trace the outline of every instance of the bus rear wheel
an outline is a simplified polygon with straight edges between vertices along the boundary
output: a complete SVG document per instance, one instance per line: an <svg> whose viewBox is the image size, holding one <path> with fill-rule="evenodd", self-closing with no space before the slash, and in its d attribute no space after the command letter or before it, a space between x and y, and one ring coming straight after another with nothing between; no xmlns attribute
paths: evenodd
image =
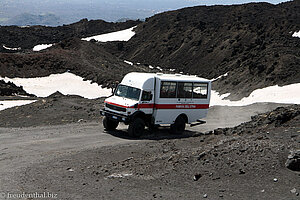
<svg viewBox="0 0 300 200"><path fill-rule="evenodd" d="M132 119L134 120L129 124L128 131L129 136L134 137L139 137L143 135L145 128L145 123L143 119L139 118L134 118L136 119Z"/></svg>
<svg viewBox="0 0 300 200"><path fill-rule="evenodd" d="M105 129L106 130L108 131L112 131L116 129L119 123L118 121L111 119L105 116L103 120L103 125Z"/></svg>
<svg viewBox="0 0 300 200"><path fill-rule="evenodd" d="M175 121L175 123L171 125L170 130L171 128L171 133L176 134L182 134L184 132L185 128L185 120L182 116L178 116Z"/></svg>

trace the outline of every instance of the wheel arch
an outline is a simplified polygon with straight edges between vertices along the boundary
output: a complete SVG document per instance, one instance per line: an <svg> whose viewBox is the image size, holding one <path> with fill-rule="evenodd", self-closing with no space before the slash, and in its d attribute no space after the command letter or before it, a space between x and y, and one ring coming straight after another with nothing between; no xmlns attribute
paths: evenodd
<svg viewBox="0 0 300 200"><path fill-rule="evenodd" d="M136 118L140 118L144 120L145 122L146 114L142 111L137 111L131 115L130 118L132 120Z"/></svg>
<svg viewBox="0 0 300 200"><path fill-rule="evenodd" d="M184 113L180 113L182 114L178 115L176 119L179 117L182 117L184 119L185 123L188 123L188 118L186 114Z"/></svg>

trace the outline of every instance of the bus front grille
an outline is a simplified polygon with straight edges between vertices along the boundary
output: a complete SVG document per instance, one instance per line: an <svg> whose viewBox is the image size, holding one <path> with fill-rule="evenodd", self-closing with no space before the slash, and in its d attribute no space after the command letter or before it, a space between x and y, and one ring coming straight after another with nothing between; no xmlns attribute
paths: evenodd
<svg viewBox="0 0 300 200"><path fill-rule="evenodd" d="M105 105L106 107L111 109L114 110L124 112L126 112L126 108L125 108L118 106L106 103Z"/></svg>

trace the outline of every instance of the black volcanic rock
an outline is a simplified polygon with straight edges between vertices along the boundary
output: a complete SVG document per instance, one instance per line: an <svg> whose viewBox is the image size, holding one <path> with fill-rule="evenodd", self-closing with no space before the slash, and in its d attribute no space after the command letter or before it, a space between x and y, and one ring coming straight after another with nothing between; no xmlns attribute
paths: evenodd
<svg viewBox="0 0 300 200"><path fill-rule="evenodd" d="M233 128L225 128L221 129L221 128L214 130L214 134L216 132L219 134L223 134L228 135L237 134L239 135L254 132L261 132L265 134L265 129L275 128L289 126L293 127L294 126L300 122L300 105L297 104L286 107L279 107L272 111L271 112L259 114L251 117L251 121L240 124L240 125ZM290 124L291 121L294 124Z"/></svg>
<svg viewBox="0 0 300 200"><path fill-rule="evenodd" d="M31 96L35 96L31 94L29 94L25 91L24 91L23 87L19 87L14 84L10 82L6 82L2 80L0 80L0 96L7 96L20 95Z"/></svg>
<svg viewBox="0 0 300 200"><path fill-rule="evenodd" d="M296 151L292 151L288 156L288 158L285 164L286 167L291 170L296 171L300 171L300 150L294 150Z"/></svg>
<svg viewBox="0 0 300 200"><path fill-rule="evenodd" d="M48 98L60 98L64 96L61 92L57 91L48 96Z"/></svg>
<svg viewBox="0 0 300 200"><path fill-rule="evenodd" d="M125 22L119 23L106 22L102 20L90 20L84 19L80 21L69 25L65 25L56 27L42 26L31 26L27 27L9 26L0 26L0 46L5 45L11 47L21 47L21 49L32 49L35 45L42 44L47 44L56 43L69 38L76 37L80 38L87 37L99 34L116 31L132 27L142 22L139 21L134 21L130 20ZM0 48L0 53L4 50Z"/></svg>
<svg viewBox="0 0 300 200"><path fill-rule="evenodd" d="M136 65L131 66L127 64L122 60L105 51L102 46L91 42L83 41L77 38L71 38L66 40L65 40L44 51L32 53L0 53L0 76L11 77L23 77L29 78L47 76L51 74L70 72L97 83L101 85L110 87L116 80L120 81L125 74L134 71L141 71L148 72L150 68Z"/></svg>

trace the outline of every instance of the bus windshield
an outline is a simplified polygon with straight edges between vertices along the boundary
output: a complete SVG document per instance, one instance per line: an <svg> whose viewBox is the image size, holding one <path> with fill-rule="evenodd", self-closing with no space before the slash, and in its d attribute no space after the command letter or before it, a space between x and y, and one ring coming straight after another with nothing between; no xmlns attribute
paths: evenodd
<svg viewBox="0 0 300 200"><path fill-rule="evenodd" d="M128 86L119 84L116 90L114 95L122 97L131 99L136 100L138 101L139 99L141 90L140 89Z"/></svg>

